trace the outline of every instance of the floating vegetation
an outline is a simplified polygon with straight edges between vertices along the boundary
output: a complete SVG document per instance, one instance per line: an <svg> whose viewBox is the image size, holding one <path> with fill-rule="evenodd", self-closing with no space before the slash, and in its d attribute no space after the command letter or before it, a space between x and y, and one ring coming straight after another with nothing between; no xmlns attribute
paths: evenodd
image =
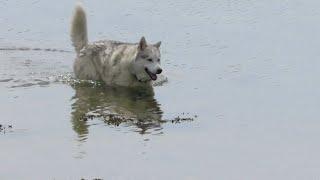
<svg viewBox="0 0 320 180"><path fill-rule="evenodd" d="M174 124L186 122L192 122L199 116L195 115L191 117L182 117L178 116L172 119L158 119L155 121L154 122L155 119L140 119L136 117L132 117L114 113L104 113L102 114L94 112L90 112L85 114L78 119L81 121L85 121L96 119L98 118L103 120L106 124L111 125L118 126L123 123L129 123L129 122L137 125L138 124L149 124L153 122L155 124L172 123Z"/></svg>
<svg viewBox="0 0 320 180"><path fill-rule="evenodd" d="M6 125L0 124L0 133L4 133L4 134L9 131L11 132L13 127L12 125Z"/></svg>
<svg viewBox="0 0 320 180"><path fill-rule="evenodd" d="M169 120L167 121L170 121L172 123L176 123L189 122L194 121L197 116L196 115L193 117L178 117L180 116L173 118L175 119Z"/></svg>

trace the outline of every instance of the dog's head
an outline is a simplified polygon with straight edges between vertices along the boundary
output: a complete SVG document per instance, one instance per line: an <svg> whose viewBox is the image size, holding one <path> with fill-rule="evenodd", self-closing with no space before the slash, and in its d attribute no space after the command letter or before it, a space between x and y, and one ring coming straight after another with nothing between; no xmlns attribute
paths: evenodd
<svg viewBox="0 0 320 180"><path fill-rule="evenodd" d="M133 64L134 73L139 81L143 81L156 80L157 78L157 74L159 74L162 72L160 56L160 48L161 42L159 42L155 44L147 44L147 43L144 37L143 36L138 44L138 48L136 58Z"/></svg>

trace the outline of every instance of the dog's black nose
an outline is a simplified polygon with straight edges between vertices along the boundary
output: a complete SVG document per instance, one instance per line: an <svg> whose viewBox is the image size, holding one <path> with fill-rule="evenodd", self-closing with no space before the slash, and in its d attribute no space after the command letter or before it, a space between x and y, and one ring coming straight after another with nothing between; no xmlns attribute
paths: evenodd
<svg viewBox="0 0 320 180"><path fill-rule="evenodd" d="M159 74L162 72L162 69L158 69L156 73Z"/></svg>

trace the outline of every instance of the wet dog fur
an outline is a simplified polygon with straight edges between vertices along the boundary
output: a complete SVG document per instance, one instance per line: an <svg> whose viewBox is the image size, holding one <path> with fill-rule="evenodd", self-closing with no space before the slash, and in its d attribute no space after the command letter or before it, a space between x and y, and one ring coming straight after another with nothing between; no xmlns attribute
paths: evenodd
<svg viewBox="0 0 320 180"><path fill-rule="evenodd" d="M108 40L104 40L91 43L88 43L87 28L86 15L82 6L78 4L75 9L75 10L71 25L71 39L77 55L74 65L74 72L76 77L80 79L91 80L101 80L108 85L127 86L131 86L135 87L138 86L151 87L151 81L157 80L157 75L161 73L162 69L160 63L160 49L161 41L154 44L148 44L143 36L138 43L128 43Z"/></svg>

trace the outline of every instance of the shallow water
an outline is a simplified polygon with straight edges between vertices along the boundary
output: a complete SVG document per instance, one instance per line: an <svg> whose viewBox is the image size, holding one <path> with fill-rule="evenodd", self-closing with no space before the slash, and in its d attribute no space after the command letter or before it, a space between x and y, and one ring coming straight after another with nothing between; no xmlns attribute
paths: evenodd
<svg viewBox="0 0 320 180"><path fill-rule="evenodd" d="M305 1L242 1L232 0L218 1L196 0L191 1L121 0L112 2L98 0L84 1L88 14L90 40L108 39L135 42L143 35L151 42L162 40L162 62L167 82L158 84L152 92L120 88L106 88L95 82L77 83L72 77L72 65L75 55L69 41L68 30L74 1L24 0L0 1L0 125L0 179L91 179L95 178L114 179L264 179L314 179L320 177L319 130L320 85L317 81L320 64L320 48L319 2L315 0Z"/></svg>

